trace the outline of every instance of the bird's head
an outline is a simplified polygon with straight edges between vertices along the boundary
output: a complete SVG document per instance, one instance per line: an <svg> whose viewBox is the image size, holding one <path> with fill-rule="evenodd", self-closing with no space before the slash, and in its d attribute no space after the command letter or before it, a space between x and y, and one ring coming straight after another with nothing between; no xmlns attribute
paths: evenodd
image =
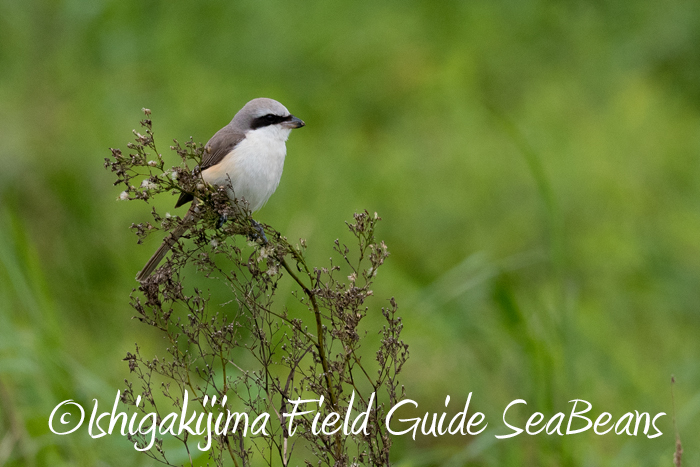
<svg viewBox="0 0 700 467"><path fill-rule="evenodd" d="M292 129L303 127L306 124L300 119L291 114L282 104L275 100L267 98L257 98L248 102L235 116L232 122L236 126L244 128L248 131L264 129L270 127L268 130L272 133L279 133L286 138Z"/></svg>

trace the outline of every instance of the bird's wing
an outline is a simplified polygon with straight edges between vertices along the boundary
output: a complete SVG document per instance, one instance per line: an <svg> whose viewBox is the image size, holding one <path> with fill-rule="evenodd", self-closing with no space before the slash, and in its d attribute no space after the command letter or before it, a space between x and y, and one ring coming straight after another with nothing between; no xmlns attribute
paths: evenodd
<svg viewBox="0 0 700 467"><path fill-rule="evenodd" d="M202 171L216 165L242 141L245 137L245 133L231 128L227 126L218 131L208 142L205 147L205 152L199 169ZM176 208L193 200L194 196L190 193L181 193L181 194L175 206Z"/></svg>
<svg viewBox="0 0 700 467"><path fill-rule="evenodd" d="M200 169L204 170L217 164L245 138L245 133L231 128L227 126L218 131L209 141L205 147L205 152Z"/></svg>

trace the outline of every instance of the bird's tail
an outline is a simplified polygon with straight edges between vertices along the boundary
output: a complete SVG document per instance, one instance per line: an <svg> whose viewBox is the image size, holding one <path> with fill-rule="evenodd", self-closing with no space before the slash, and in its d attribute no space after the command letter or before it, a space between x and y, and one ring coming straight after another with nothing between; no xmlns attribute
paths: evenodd
<svg viewBox="0 0 700 467"><path fill-rule="evenodd" d="M162 244L149 260L136 277L136 281L143 282L150 276L180 237L185 234L189 228L190 222L194 219L193 206L188 212L180 225L179 225L167 235Z"/></svg>

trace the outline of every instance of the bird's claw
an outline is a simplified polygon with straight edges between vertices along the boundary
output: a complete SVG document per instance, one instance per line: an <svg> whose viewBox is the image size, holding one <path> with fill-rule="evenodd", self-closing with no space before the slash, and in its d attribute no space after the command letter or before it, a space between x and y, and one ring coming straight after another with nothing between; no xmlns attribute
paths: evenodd
<svg viewBox="0 0 700 467"><path fill-rule="evenodd" d="M251 222L253 226L258 233L259 234L252 236L255 238L260 238L262 239L264 244L268 244L268 240L266 236L263 228L262 225L257 222L251 218Z"/></svg>

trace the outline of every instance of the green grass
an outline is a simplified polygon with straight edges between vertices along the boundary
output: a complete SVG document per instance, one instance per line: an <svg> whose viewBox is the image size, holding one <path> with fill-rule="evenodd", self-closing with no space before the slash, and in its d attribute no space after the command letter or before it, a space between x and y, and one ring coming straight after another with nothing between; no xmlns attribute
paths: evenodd
<svg viewBox="0 0 700 467"><path fill-rule="evenodd" d="M522 421L536 409L549 417L576 398L590 400L594 412L671 411L671 374L676 375L677 422L685 448L684 465L700 464L700 391L698 285L700 274L700 59L700 8L696 2L503 2L198 2L74 1L62 2L0 1L0 381L6 390L0 403L0 439L7 433L11 416L19 423L20 443L8 455L9 465L151 465L121 437L51 436L47 415L62 399L109 401L129 373L121 359L136 341L157 347L157 337L132 320L128 300L134 276L156 247L156 240L139 247L126 227L148 214L122 202L101 163L111 146L125 148L145 106L151 109L161 150L173 139L205 141L251 97L276 97L308 124L290 137L283 183L257 218L296 238L308 238L310 264L324 264L352 212L365 208L384 217L379 232L393 253L377 283L377 295L397 297L412 353L402 381L421 410L441 411L447 394L457 401L473 390L475 407L486 414L493 432L472 438L397 438L394 457L399 465L670 466L675 442L670 415L660 423L664 435L654 440L587 433L563 438L538 436L496 440L502 410L512 399L527 399Z"/></svg>

